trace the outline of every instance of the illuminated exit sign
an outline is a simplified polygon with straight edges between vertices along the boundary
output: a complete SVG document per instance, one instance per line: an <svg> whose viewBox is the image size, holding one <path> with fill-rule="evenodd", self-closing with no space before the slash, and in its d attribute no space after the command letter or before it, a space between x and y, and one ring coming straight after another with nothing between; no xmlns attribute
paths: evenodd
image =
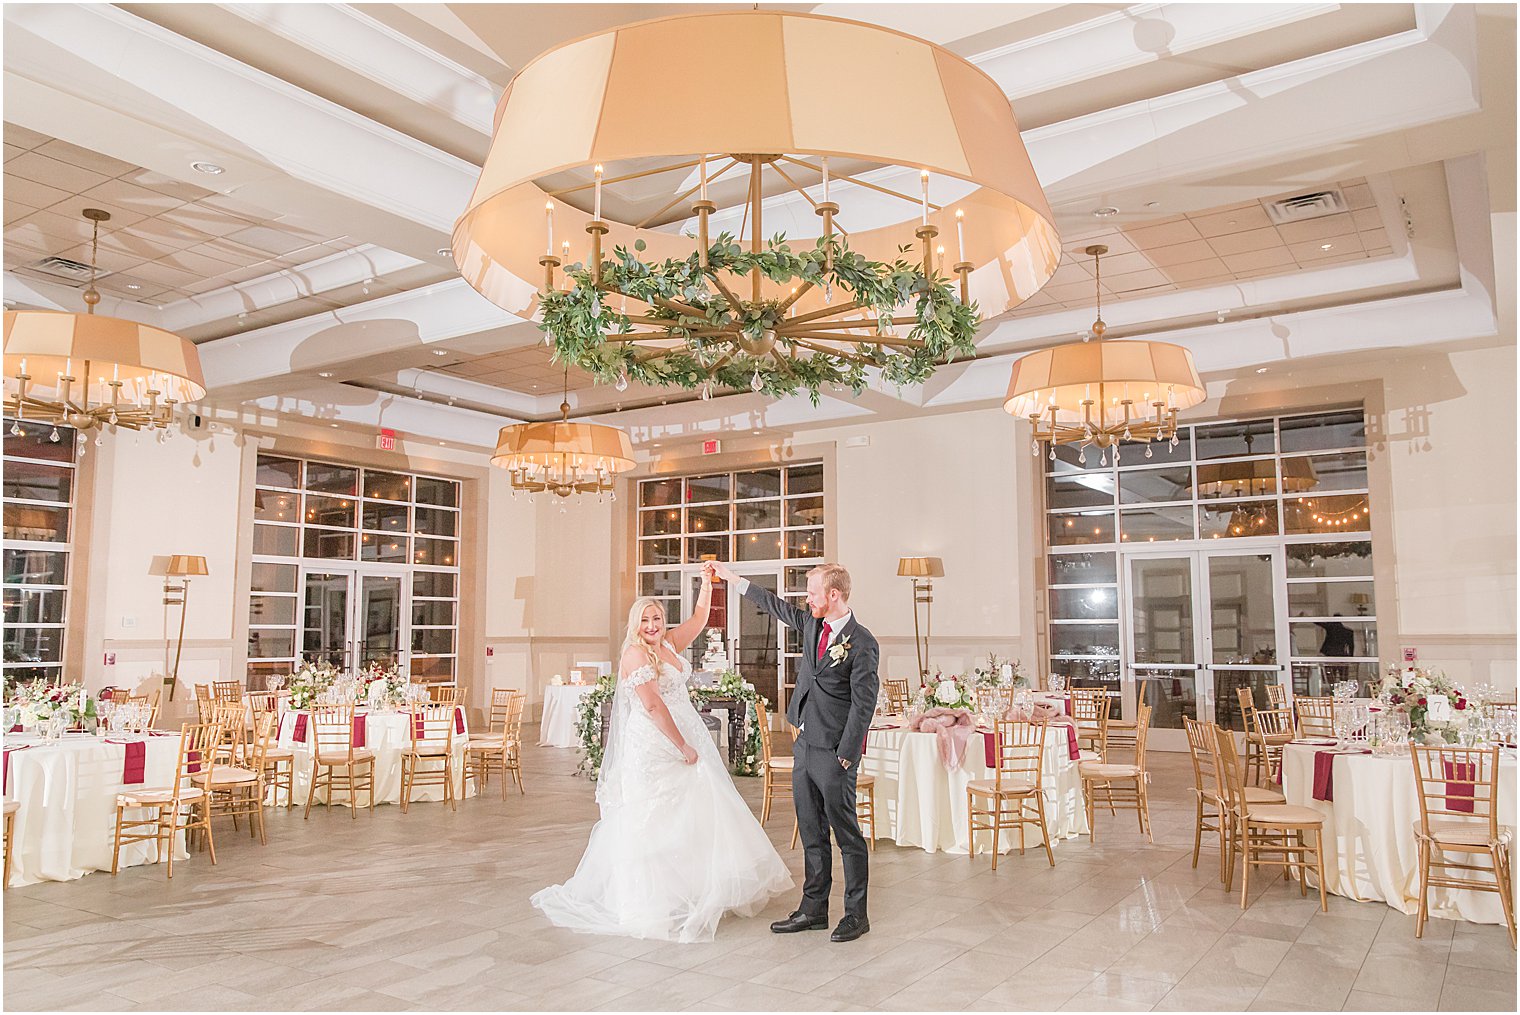
<svg viewBox="0 0 1520 1015"><path fill-rule="evenodd" d="M396 435L394 430L390 429L381 429L377 436L376 443L377 449L384 451L392 451L396 450Z"/></svg>
<svg viewBox="0 0 1520 1015"><path fill-rule="evenodd" d="M718 454L721 450L721 440L713 439L703 441L702 446L702 453L705 455Z"/></svg>

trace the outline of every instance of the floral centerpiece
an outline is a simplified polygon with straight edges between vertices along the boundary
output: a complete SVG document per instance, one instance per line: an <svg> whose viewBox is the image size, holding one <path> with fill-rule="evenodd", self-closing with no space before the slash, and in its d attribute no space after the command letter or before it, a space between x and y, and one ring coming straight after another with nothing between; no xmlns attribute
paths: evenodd
<svg viewBox="0 0 1520 1015"><path fill-rule="evenodd" d="M1413 667L1406 669L1391 666L1375 689L1379 698L1385 698L1393 708L1409 715L1411 733L1417 739L1427 742L1456 742L1459 724L1469 707L1465 693L1440 670ZM1432 718L1430 714L1430 700L1439 696L1447 697L1451 710L1445 718Z"/></svg>
<svg viewBox="0 0 1520 1015"><path fill-rule="evenodd" d="M359 698L373 707L398 707L404 703L409 678L401 673L399 666L382 667L378 662L372 662L359 672L360 689Z"/></svg>
<svg viewBox="0 0 1520 1015"><path fill-rule="evenodd" d="M1023 688L1028 686L1028 679L1023 675L1020 661L1001 658L994 653L989 653L985 662L972 670L972 676L975 687L982 689L1001 687Z"/></svg>
<svg viewBox="0 0 1520 1015"><path fill-rule="evenodd" d="M975 710L976 703L973 685L962 675L946 675L937 669L916 696L910 711L916 713L922 713L934 708Z"/></svg>
<svg viewBox="0 0 1520 1015"><path fill-rule="evenodd" d="M302 665L287 678L286 685L290 693L290 707L294 709L310 709L317 701L318 696L332 687L339 677L339 671L329 663L314 663L304 660Z"/></svg>
<svg viewBox="0 0 1520 1015"><path fill-rule="evenodd" d="M85 719L96 717L96 702L85 693L81 683L53 684L41 679L24 684L14 685L8 704L17 710L17 721L26 729L48 721L58 715L63 715L71 726L82 724Z"/></svg>

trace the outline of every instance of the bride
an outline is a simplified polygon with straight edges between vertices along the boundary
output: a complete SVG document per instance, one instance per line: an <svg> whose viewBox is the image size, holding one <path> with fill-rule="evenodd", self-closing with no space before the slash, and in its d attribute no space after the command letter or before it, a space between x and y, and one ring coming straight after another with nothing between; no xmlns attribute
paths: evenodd
<svg viewBox="0 0 1520 1015"><path fill-rule="evenodd" d="M752 917L776 894L792 888L793 878L737 791L686 689L691 667L680 654L707 625L714 570L707 565L695 612L687 621L667 632L662 604L650 598L637 599L630 610L605 753L595 793L601 812L575 874L568 882L538 891L530 901L554 924L574 931L686 942L711 941L726 910Z"/></svg>

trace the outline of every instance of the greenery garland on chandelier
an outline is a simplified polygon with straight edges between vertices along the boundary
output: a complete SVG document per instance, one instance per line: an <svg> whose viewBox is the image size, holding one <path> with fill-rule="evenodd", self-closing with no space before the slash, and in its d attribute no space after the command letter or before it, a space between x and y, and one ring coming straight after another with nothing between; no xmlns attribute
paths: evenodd
<svg viewBox="0 0 1520 1015"><path fill-rule="evenodd" d="M805 389L816 406L823 386L846 386L858 395L867 387L867 368L875 368L892 385L920 384L957 355L970 355L980 316L976 303L966 304L938 270L927 276L923 265L899 259L890 264L867 260L836 235L819 237L814 247L797 251L778 233L758 251L744 251L731 234L722 233L708 250L704 268L699 250L684 259L652 264L638 258L645 241L635 241L633 252L620 245L601 266L599 286L592 268L577 262L564 270L569 289L549 289L541 295L541 325L554 347L556 360L570 362L622 390L630 379L652 386L703 387L705 398L714 386L786 397ZM719 273L747 276L756 270L772 283L804 290L821 285L830 306L836 289L848 298L833 314L858 309L866 316L833 325L860 331L851 351L830 349L802 335L788 335L786 312L793 299L738 300ZM666 337L652 332L635 332L635 323L659 328L682 343L666 349L636 346L634 339ZM648 304L630 316L627 308L608 305L616 296ZM912 326L905 339L894 335L894 326ZM898 308L911 305L912 316L893 316Z"/></svg>
<svg viewBox="0 0 1520 1015"><path fill-rule="evenodd" d="M756 701L769 702L761 697L753 686L744 681L737 672L727 671L720 675L715 687L693 687L689 689L691 701L698 708L712 700L742 701L746 705L745 728L746 746L741 757L731 768L732 775L754 776L759 774L762 748ZM602 738L602 706L611 702L616 690L617 679L615 673L600 677L594 689L583 696L577 712L576 730L581 749L581 759L576 773L586 773L593 781L598 777L604 754Z"/></svg>

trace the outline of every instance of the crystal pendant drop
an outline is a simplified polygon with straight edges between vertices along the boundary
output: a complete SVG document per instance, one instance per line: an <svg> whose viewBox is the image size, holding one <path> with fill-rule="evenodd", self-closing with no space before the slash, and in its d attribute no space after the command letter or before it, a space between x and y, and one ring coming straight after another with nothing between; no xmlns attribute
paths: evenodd
<svg viewBox="0 0 1520 1015"><path fill-rule="evenodd" d="M704 383L701 395L702 400L706 401L711 399L711 388L710 383Z"/></svg>
<svg viewBox="0 0 1520 1015"><path fill-rule="evenodd" d="M824 300L825 304L831 304L832 300L832 286L830 282L825 282L824 289Z"/></svg>
<svg viewBox="0 0 1520 1015"><path fill-rule="evenodd" d="M1169 443L1169 448L1175 449L1179 445L1179 441L1177 437L1173 436Z"/></svg>
<svg viewBox="0 0 1520 1015"><path fill-rule="evenodd" d="M1079 465L1085 465L1086 463L1085 450L1079 451L1078 462Z"/></svg>
<svg viewBox="0 0 1520 1015"><path fill-rule="evenodd" d="M616 502L617 498L616 490L615 489L611 491L609 498L611 502Z"/></svg>
<svg viewBox="0 0 1520 1015"><path fill-rule="evenodd" d="M1037 440L1031 441L1031 452L1033 457L1038 457L1039 453L1039 444Z"/></svg>
<svg viewBox="0 0 1520 1015"><path fill-rule="evenodd" d="M617 378L614 385L617 391L622 392L626 391L629 386L629 379L625 370Z"/></svg>
<svg viewBox="0 0 1520 1015"><path fill-rule="evenodd" d="M1107 461L1106 451L1100 451L1100 466L1105 466L1108 464Z"/></svg>
<svg viewBox="0 0 1520 1015"><path fill-rule="evenodd" d="M166 430L160 430L158 433L156 438L157 442L161 444L166 443L168 434Z"/></svg>
<svg viewBox="0 0 1520 1015"><path fill-rule="evenodd" d="M93 444L97 447L103 446L103 433L102 434L98 434Z"/></svg>
<svg viewBox="0 0 1520 1015"><path fill-rule="evenodd" d="M56 443L61 440L61 434L55 424L49 436L49 441Z"/></svg>
<svg viewBox="0 0 1520 1015"><path fill-rule="evenodd" d="M1147 445L1144 457L1147 459L1151 459L1153 456L1153 451L1150 445L1148 443Z"/></svg>
<svg viewBox="0 0 1520 1015"><path fill-rule="evenodd" d="M1056 461L1056 453L1054 445L1050 449L1048 457L1050 461Z"/></svg>
<svg viewBox="0 0 1520 1015"><path fill-rule="evenodd" d="M751 390L758 393L763 389L763 380L757 368L753 374L750 384Z"/></svg>
<svg viewBox="0 0 1520 1015"><path fill-rule="evenodd" d="M14 436L19 437L23 435L23 431L18 422L14 422L9 432Z"/></svg>
<svg viewBox="0 0 1520 1015"><path fill-rule="evenodd" d="M117 413L113 410L110 415L108 421L112 426L116 426L119 422Z"/></svg>

